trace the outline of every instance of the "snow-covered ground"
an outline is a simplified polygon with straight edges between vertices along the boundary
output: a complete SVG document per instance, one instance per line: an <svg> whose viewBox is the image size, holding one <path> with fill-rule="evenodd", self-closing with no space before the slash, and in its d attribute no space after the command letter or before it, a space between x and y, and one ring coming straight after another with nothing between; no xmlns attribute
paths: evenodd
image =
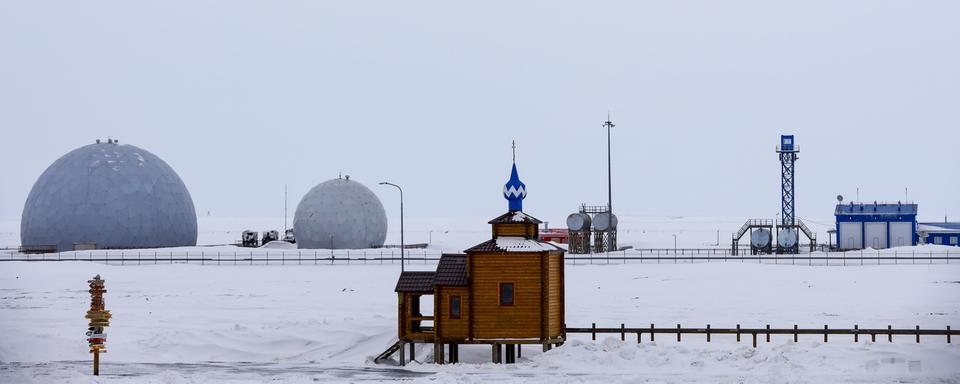
<svg viewBox="0 0 960 384"><path fill-rule="evenodd" d="M354 381L408 379L412 381L466 382L511 381L546 382L860 382L960 382L960 340L948 345L944 337L925 337L919 345L909 336L895 337L894 342L835 336L827 344L818 336L802 336L796 345L789 336L774 336L772 341L751 349L748 338L738 345L731 336L717 335L709 345L702 337L686 336L680 344L672 337L660 336L655 343L601 336L595 343L586 335L571 335L571 342L546 354L527 346L517 365L488 364L490 350L482 346L463 347L460 365L410 364L403 368L369 362L395 339L397 265L224 266L174 265L112 266L83 262L0 263L0 331L6 338L0 346L0 383L150 383ZM960 265L808 266L713 263L687 264L571 265L566 269L567 323L570 327L641 325L730 326L817 327L887 327L960 328ZM107 282L106 306L113 314L101 378L92 378L83 334L89 299L85 280L100 273ZM429 347L418 350L418 360L429 360ZM410 268L433 269L433 265L415 265Z"/></svg>

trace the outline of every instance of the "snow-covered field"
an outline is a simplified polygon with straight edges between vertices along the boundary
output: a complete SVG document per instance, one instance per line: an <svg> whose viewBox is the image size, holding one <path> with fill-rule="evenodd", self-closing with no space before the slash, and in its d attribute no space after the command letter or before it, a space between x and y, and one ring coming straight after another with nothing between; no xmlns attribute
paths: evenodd
<svg viewBox="0 0 960 384"><path fill-rule="evenodd" d="M181 265L110 266L84 262L0 263L0 331L6 338L0 346L0 383L132 383L291 382L388 380L482 382L497 380L540 382L860 382L960 382L960 340L948 345L944 337L925 337L919 345L909 336L894 337L894 342L833 336L827 344L818 336L802 336L796 345L789 336L774 336L772 341L751 349L748 338L738 345L731 336L717 335L709 345L700 337L686 335L681 343L665 335L638 345L634 337L599 337L595 343L586 335L571 335L571 342L546 354L527 346L517 365L490 365L488 347L470 345L461 350L462 365L409 364L405 367L372 364L370 360L395 340L397 265L217 266ZM685 264L570 265L567 269L567 323L569 327L610 326L643 326L647 324L724 327L741 326L806 327L879 327L960 328L960 265L806 266L715 263ZM107 284L106 305L113 313L101 377L92 378L83 334L89 299L85 280L100 273ZM429 361L429 348L420 349L417 360ZM418 265L411 268L432 269L433 265Z"/></svg>

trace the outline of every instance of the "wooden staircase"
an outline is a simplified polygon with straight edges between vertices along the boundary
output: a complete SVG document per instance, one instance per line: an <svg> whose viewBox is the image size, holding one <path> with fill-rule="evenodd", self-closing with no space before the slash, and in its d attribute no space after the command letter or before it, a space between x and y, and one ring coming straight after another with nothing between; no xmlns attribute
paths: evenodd
<svg viewBox="0 0 960 384"><path fill-rule="evenodd" d="M374 363L378 364L382 361L388 358L401 349L401 344L399 340L398 340L379 355L374 359Z"/></svg>

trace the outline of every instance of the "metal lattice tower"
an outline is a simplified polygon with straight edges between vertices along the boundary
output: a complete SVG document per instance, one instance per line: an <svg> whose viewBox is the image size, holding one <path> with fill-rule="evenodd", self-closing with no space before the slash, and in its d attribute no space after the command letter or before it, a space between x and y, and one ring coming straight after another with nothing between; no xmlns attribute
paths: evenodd
<svg viewBox="0 0 960 384"><path fill-rule="evenodd" d="M782 222L784 226L792 226L796 224L795 217L795 162L797 159L798 148L794 143L794 135L781 135L781 144L777 150L781 164L781 186L782 198L781 203L782 207L781 212Z"/></svg>

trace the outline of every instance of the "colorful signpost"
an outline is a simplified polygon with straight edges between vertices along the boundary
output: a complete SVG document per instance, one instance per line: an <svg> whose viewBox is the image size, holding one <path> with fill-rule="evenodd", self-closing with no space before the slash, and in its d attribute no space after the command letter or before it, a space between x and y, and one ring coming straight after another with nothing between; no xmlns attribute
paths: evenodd
<svg viewBox="0 0 960 384"><path fill-rule="evenodd" d="M107 352L105 348L106 334L103 329L109 325L110 312L104 309L104 302L103 295L106 291L104 287L104 282L98 274L91 280L87 280L90 285L91 302L91 306L85 317L89 320L88 329L86 333L87 339L89 343L90 353L94 354L93 367L93 375L99 376L99 354Z"/></svg>

